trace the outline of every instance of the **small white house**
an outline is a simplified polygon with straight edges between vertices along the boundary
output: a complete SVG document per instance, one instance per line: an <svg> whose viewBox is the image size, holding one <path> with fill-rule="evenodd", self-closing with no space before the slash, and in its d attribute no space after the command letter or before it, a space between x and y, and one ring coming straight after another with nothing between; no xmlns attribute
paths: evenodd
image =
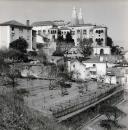
<svg viewBox="0 0 128 130"><path fill-rule="evenodd" d="M90 68L94 67L96 69L96 73L98 76L102 76L106 75L106 71L107 65L105 61L104 62L103 57L94 57L85 61L83 61L83 64L87 67L85 68Z"/></svg>
<svg viewBox="0 0 128 130"><path fill-rule="evenodd" d="M106 75L104 78L104 83L113 84L117 84L117 79L115 75L111 76L110 75Z"/></svg>
<svg viewBox="0 0 128 130"><path fill-rule="evenodd" d="M72 78L76 80L80 80L85 81L86 79L90 79L90 73L88 69L87 69L85 65L77 60L71 60L73 61L68 61L68 65L67 63L68 67L68 72L71 73L72 73Z"/></svg>
<svg viewBox="0 0 128 130"><path fill-rule="evenodd" d="M104 79L105 84L106 83L113 84L117 84L124 85L124 72L122 68L120 67L121 68L114 67L112 68L107 68L107 73Z"/></svg>

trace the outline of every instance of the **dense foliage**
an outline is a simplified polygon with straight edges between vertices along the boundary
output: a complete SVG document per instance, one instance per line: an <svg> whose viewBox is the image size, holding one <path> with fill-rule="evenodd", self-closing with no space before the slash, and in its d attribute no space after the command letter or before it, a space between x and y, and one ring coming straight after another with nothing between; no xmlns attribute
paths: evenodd
<svg viewBox="0 0 128 130"><path fill-rule="evenodd" d="M26 40L22 38L18 38L20 39L16 39L16 40L11 42L9 47L13 49L17 50L23 53L26 53L28 46L28 44Z"/></svg>
<svg viewBox="0 0 128 130"><path fill-rule="evenodd" d="M111 37L107 37L107 47L108 45L111 49L112 56L113 55L121 55L124 49L124 48L117 45L114 45L113 41Z"/></svg>
<svg viewBox="0 0 128 130"><path fill-rule="evenodd" d="M116 128L121 128L119 129L126 127L118 123L118 118L121 116L126 116L126 113L125 113L119 109L115 106L107 105L109 104L105 104L101 106L99 110L99 113L106 116L107 119L103 120L100 121L100 126L106 128L107 130L111 130L113 127Z"/></svg>
<svg viewBox="0 0 128 130"><path fill-rule="evenodd" d="M91 55L93 50L92 45L93 42L92 39L84 39L80 41L80 51L83 55L85 58Z"/></svg>

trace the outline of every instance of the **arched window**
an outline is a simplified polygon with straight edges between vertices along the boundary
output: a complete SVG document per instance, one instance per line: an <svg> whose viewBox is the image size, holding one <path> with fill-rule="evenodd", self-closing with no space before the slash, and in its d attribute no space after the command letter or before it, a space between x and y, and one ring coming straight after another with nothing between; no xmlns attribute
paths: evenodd
<svg viewBox="0 0 128 130"><path fill-rule="evenodd" d="M104 50L102 48L100 51L100 55L103 55L104 54Z"/></svg>

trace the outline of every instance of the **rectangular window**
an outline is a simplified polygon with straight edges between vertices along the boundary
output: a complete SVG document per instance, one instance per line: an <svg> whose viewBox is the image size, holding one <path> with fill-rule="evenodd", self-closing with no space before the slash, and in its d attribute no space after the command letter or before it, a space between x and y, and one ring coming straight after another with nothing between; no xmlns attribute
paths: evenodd
<svg viewBox="0 0 128 130"><path fill-rule="evenodd" d="M87 30L83 30L83 34L87 34Z"/></svg>
<svg viewBox="0 0 128 130"><path fill-rule="evenodd" d="M80 30L77 30L77 33L80 33Z"/></svg>
<svg viewBox="0 0 128 130"><path fill-rule="evenodd" d="M14 31L14 27L12 27L12 31Z"/></svg>
<svg viewBox="0 0 128 130"><path fill-rule="evenodd" d="M90 29L90 33L93 33L93 31L94 30Z"/></svg>
<svg viewBox="0 0 128 130"><path fill-rule="evenodd" d="M72 31L72 35L75 35L75 31Z"/></svg>
<svg viewBox="0 0 128 130"><path fill-rule="evenodd" d="M19 28L19 32L22 33L23 32L23 28Z"/></svg>
<svg viewBox="0 0 128 130"><path fill-rule="evenodd" d="M46 30L43 30L43 33L46 33Z"/></svg>
<svg viewBox="0 0 128 130"><path fill-rule="evenodd" d="M38 35L40 35L41 34L41 30L38 30Z"/></svg>

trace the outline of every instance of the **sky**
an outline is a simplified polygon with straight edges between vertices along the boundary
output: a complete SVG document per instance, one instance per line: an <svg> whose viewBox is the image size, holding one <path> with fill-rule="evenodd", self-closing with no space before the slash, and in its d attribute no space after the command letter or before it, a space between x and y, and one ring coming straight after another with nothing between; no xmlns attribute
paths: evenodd
<svg viewBox="0 0 128 130"><path fill-rule="evenodd" d="M74 5L76 8L78 12L81 7L85 23L90 23L100 25L104 25L108 27L108 34L113 40L115 44L120 44L118 45L122 46L128 50L128 0L0 0L0 23L11 20L16 20L20 22L24 23L29 19L31 23L36 21L57 20L63 20L70 21L73 7Z"/></svg>

